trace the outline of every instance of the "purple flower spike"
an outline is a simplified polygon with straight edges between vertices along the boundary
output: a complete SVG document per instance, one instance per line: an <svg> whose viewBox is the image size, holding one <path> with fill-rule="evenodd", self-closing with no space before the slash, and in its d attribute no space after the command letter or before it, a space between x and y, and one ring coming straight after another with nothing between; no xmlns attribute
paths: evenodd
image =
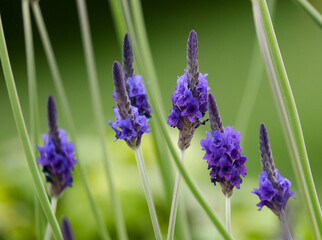
<svg viewBox="0 0 322 240"><path fill-rule="evenodd" d="M152 110L148 102L148 98L146 92L143 81L142 76L134 74L134 70L133 63L134 60L132 46L131 47L130 37L127 32L123 41L123 54L122 58L124 78L128 95L131 102L131 105L137 107L140 115L144 115L150 119Z"/></svg>
<svg viewBox="0 0 322 240"><path fill-rule="evenodd" d="M117 108L114 108L114 111L116 122L109 121L109 124L116 134L116 140L121 139L125 140L128 145L133 149L135 149L140 146L142 134L150 132L149 127L147 123L149 121L145 115L140 113L140 109L131 103L129 97L139 95L142 91L142 85L136 83L131 81L137 76L130 77L128 83L129 81L129 93L127 92L123 75L120 64L118 62L114 62L113 67L113 77L115 88L114 97L117 104Z"/></svg>
<svg viewBox="0 0 322 240"><path fill-rule="evenodd" d="M43 172L45 173L47 182L50 182L49 188L49 194L53 197L59 197L63 191L67 186L71 187L73 179L71 171L74 170L74 165L77 162L75 158L74 150L74 146L72 142L68 142L67 138L68 138L63 129L58 129L56 107L54 99L51 95L48 100L47 110L48 122L49 134L43 134L44 147L37 146L40 156L37 162L43 166Z"/></svg>
<svg viewBox="0 0 322 240"><path fill-rule="evenodd" d="M134 61L133 53L131 45L130 38L128 33L126 33L123 42L123 56L122 58L123 70L125 78L126 79L133 76L134 74L133 60Z"/></svg>
<svg viewBox="0 0 322 240"><path fill-rule="evenodd" d="M207 160L208 165L208 169L211 169L210 175L211 177L211 181L216 185L217 181L221 186L224 194L229 197L233 194L234 187L239 189L242 182L241 176L245 177L247 169L245 165L247 158L241 153L243 149L240 146L240 138L241 134L232 127L223 128L218 108L213 94L209 93L208 96L208 106L210 125L212 130L211 133L206 132L206 139L201 140L202 150L206 151L203 159Z"/></svg>
<svg viewBox="0 0 322 240"><path fill-rule="evenodd" d="M173 106L168 117L168 123L171 127L175 127L179 129L179 136L178 145L181 150L186 149L190 146L191 141L195 131L201 124L205 124L205 122L200 119L204 116L208 109L207 98L207 94L209 90L208 83L206 79L207 75L199 73L198 64L198 45L196 32L193 29L189 34L187 46L187 68L182 76L178 77L177 84L174 92L171 96Z"/></svg>
<svg viewBox="0 0 322 240"><path fill-rule="evenodd" d="M62 231L63 239L66 240L73 240L75 239L73 233L71 226L67 218L65 216L62 221Z"/></svg>
<svg viewBox="0 0 322 240"><path fill-rule="evenodd" d="M233 128L228 126L229 127L224 128L222 132L219 130L213 131L212 129L211 133L206 132L206 139L202 139L200 143L202 147L202 150L206 151L203 159L207 160L208 165L208 169L211 169L210 176L211 176L211 180L214 184L219 183L221 186L224 194L229 197L233 194L233 189L235 186L238 190L242 181L241 176L246 177L246 166L244 165L247 160L245 156L241 153L243 149L240 146L240 133Z"/></svg>
<svg viewBox="0 0 322 240"><path fill-rule="evenodd" d="M285 221L285 215L286 207L288 199L294 195L294 192L290 191L291 182L287 179L282 177L279 172L275 167L273 158L269 142L268 134L266 128L264 124L261 124L260 129L259 139L260 146L261 160L263 172L259 176L259 188L251 191L259 197L260 201L257 205L260 211L263 206L267 206L274 214L278 216L281 221Z"/></svg>

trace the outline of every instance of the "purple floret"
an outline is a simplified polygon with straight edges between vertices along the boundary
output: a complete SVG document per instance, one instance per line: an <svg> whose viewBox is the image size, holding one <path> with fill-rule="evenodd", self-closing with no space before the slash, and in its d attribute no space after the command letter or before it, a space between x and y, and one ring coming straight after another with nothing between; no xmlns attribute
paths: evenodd
<svg viewBox="0 0 322 240"><path fill-rule="evenodd" d="M293 197L294 192L290 191L291 182L287 179L282 177L277 169L275 169L275 174L276 172L277 179L273 186L272 182L268 179L268 175L266 171L263 171L259 176L260 181L259 182L259 188L257 189L255 188L252 192L259 197L260 201L257 205L259 208L259 212L263 206L266 206L272 210L279 217L281 213L285 211L287 202L290 197Z"/></svg>
<svg viewBox="0 0 322 240"><path fill-rule="evenodd" d="M122 139L129 143L130 142L132 138L141 138L143 134L144 133L148 133L151 131L149 130L150 126L146 123L150 120L148 119L147 119L145 115L140 115L139 112L138 108L134 106L132 106L133 115L134 117L134 121L129 118L123 120L120 118L118 108L114 107L114 112L116 121L115 122L109 121L109 125L112 127L116 134L116 136L115 134L116 139L115 141L119 139Z"/></svg>
<svg viewBox="0 0 322 240"><path fill-rule="evenodd" d="M206 152L203 159L207 160L208 165L208 169L211 169L210 176L211 176L211 180L214 184L219 183L223 186L224 185L227 191L226 193L232 194L233 187L239 189L242 182L241 176L246 177L246 166L244 165L247 159L241 152L243 150L240 146L240 132L233 130L235 128L227 126L222 133L220 130L214 131L206 132L206 139L202 139L200 143L202 147L202 149Z"/></svg>
<svg viewBox="0 0 322 240"><path fill-rule="evenodd" d="M74 165L77 162L75 158L74 147L73 143L68 141L67 136L64 130L60 129L59 130L60 147L57 150L51 137L46 134L43 134L44 147L37 146L40 156L37 162L43 166L43 171L46 175L46 180L52 184L52 187L59 188L58 190L59 195L67 186L71 187L72 185L73 179L71 171L74 170Z"/></svg>
<svg viewBox="0 0 322 240"><path fill-rule="evenodd" d="M173 106L168 117L168 124L172 127L177 127L180 131L182 128L182 123L185 117L192 123L198 122L205 114L207 110L207 93L209 90L208 83L206 79L207 74L203 74L199 73L199 83L196 88L196 92L195 97L191 90L188 86L188 77L186 69L184 75L180 76L177 81L177 85L174 92L171 96Z"/></svg>

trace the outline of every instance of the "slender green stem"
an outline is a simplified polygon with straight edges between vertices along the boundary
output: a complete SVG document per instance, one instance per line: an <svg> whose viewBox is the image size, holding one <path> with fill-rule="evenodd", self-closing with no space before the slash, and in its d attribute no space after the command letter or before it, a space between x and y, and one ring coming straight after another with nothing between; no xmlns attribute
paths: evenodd
<svg viewBox="0 0 322 240"><path fill-rule="evenodd" d="M50 240L52 233L52 232L51 228L49 224L47 224L44 240ZM57 204L58 200L58 198L54 197L52 197L51 202L51 207L54 214L56 213Z"/></svg>
<svg viewBox="0 0 322 240"><path fill-rule="evenodd" d="M37 156L37 150L36 146L38 137L39 129L38 101L37 92L36 74L35 65L34 51L32 31L29 4L29 0L22 0L22 7L23 21L25 41L27 73L28 81L29 100L30 122L31 144L34 150L34 155ZM43 237L43 213L41 209L40 203L37 197L34 198L35 210L35 222L37 235L39 239Z"/></svg>
<svg viewBox="0 0 322 240"><path fill-rule="evenodd" d="M258 42L256 38L253 47L251 61L248 75L246 84L244 88L243 95L241 99L241 102L239 106L236 118L235 123L236 128L242 133L243 133L241 137L241 142L243 142L244 137L247 136L247 131L249 124L251 115L255 106L256 100L262 83L265 67L264 69L264 64ZM272 16L275 12L277 0L272 0L270 3L271 14Z"/></svg>
<svg viewBox="0 0 322 240"><path fill-rule="evenodd" d="M322 28L322 17L321 13L320 13L306 0L294 0L313 20Z"/></svg>
<svg viewBox="0 0 322 240"><path fill-rule="evenodd" d="M13 75L8 54L2 25L1 16L0 18L0 58L2 65L6 83L8 92L17 128L22 145L24 149L28 165L33 181L35 189L43 209L48 221L52 228L54 237L58 240L62 239L61 231L60 230L59 225L50 207L50 204L36 164L35 158L33 152L27 132L26 127L20 105L19 98L17 93Z"/></svg>
<svg viewBox="0 0 322 240"><path fill-rule="evenodd" d="M226 228L229 234L231 234L232 233L231 228L231 210L230 197L226 196Z"/></svg>
<svg viewBox="0 0 322 240"><path fill-rule="evenodd" d="M109 0L111 11L110 11L113 17L113 19L117 36L118 36L119 42L122 43L124 36L126 32L126 26L124 18L122 13L122 9L121 4L119 0Z"/></svg>
<svg viewBox="0 0 322 240"><path fill-rule="evenodd" d="M172 201L171 208L169 223L168 230L167 240L172 240L174 237L174 232L175 228L177 211L178 207L179 193L180 182L181 178L180 171L177 171L175 183L174 188ZM180 160L182 164L184 160L184 158L185 150L182 150Z"/></svg>
<svg viewBox="0 0 322 240"><path fill-rule="evenodd" d="M263 53L273 90L275 94L285 132L288 142L289 149L292 156L292 162L306 209L313 228L316 239L321 239L322 232L322 218L321 209L315 187L311 171L303 134L299 117L289 81L272 24L266 2L265 0L253 0L253 9L256 29L258 37Z"/></svg>
<svg viewBox="0 0 322 240"><path fill-rule="evenodd" d="M145 58L143 62L138 45L138 40L135 33L128 4L126 0L121 0L123 9L123 13L129 33L130 33L135 55L137 60L139 70L141 70L144 79L149 79L152 83L147 85L147 90L149 95L154 97L150 99L151 106L154 110L154 120L156 121L156 125L160 128L162 134L166 142L172 156L179 170L189 189L206 213L212 222L224 239L232 239L232 238L225 229L214 213L209 204L204 197L197 186L181 163L173 144L170 139L165 123L166 121L163 113L163 109L161 108L162 102L159 97L160 92L158 86L157 80L154 68L153 61L148 61ZM139 41L141 48L148 48L147 52L149 52L147 41ZM141 37L145 35L142 33L138 33L142 36ZM134 4L139 4L139 2L134 2ZM136 12L132 15L140 14ZM140 19L143 19L142 15Z"/></svg>
<svg viewBox="0 0 322 240"><path fill-rule="evenodd" d="M161 240L162 238L160 229L155 209L153 201L148 182L148 179L146 173L145 165L141 148L140 146L138 149L134 150L135 157L137 162L139 172L143 186L146 198L146 202L147 201L151 219L155 235L156 240Z"/></svg>
<svg viewBox="0 0 322 240"><path fill-rule="evenodd" d="M58 67L57 62L53 50L45 25L38 2L39 1L32 1L32 8L35 18L39 33L40 33L41 40L44 46L45 52L54 82L56 88L59 95L59 99L63 108L67 121L70 132L71 137L76 145L76 152L79 145L76 137L75 130L71 113L70 108L63 85L61 76ZM89 201L97 226L102 238L106 240L110 238L102 218L93 197L88 183L85 174L85 170L81 160L78 158L78 163L76 166L78 171L79 171L83 186ZM76 153L78 157L79 155Z"/></svg>
<svg viewBox="0 0 322 240"><path fill-rule="evenodd" d="M112 205L118 235L119 239L128 239L125 224L119 199L118 198L113 179L113 172L111 168L106 147L107 143L104 131L105 127L104 120L102 102L100 95L98 83L98 79L94 55L93 50L93 46L90 34L90 29L86 6L85 0L77 0L77 4L80 24L82 35L83 45L87 70L88 74L88 78L90 86L92 101L92 108L93 106L97 126L100 134L101 142L102 149L104 157L104 164L106 172L107 180L109 186Z"/></svg>

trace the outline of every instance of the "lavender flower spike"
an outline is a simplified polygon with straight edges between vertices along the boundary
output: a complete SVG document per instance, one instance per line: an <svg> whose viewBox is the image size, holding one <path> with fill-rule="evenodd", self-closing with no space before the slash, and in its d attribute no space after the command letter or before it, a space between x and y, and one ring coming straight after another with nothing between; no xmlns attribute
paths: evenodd
<svg viewBox="0 0 322 240"><path fill-rule="evenodd" d="M147 123L149 121L145 115L140 115L139 110L136 106L132 105L127 91L126 89L126 85L121 67L119 63L116 60L113 65L113 77L115 89L114 96L117 105L114 109L115 119L116 117L116 122L109 121L109 124L116 133L116 140L121 139L125 140L128 145L133 149L136 149L140 146L142 134L150 132L149 127Z"/></svg>
<svg viewBox="0 0 322 240"><path fill-rule="evenodd" d="M275 166L270 146L267 131L265 125L261 124L260 126L259 141L260 146L261 160L263 172L259 176L260 179L259 184L259 188L252 191L252 193L256 194L260 198L260 202L257 205L260 211L263 206L267 206L274 214L278 216L280 220L284 223L285 221L285 216L286 206L289 198L294 196L294 192L290 191L291 183L288 179L282 177L279 172L275 167Z"/></svg>
<svg viewBox="0 0 322 240"><path fill-rule="evenodd" d="M73 233L71 226L67 218L65 216L62 221L62 231L63 239L66 240L73 240L75 239Z"/></svg>
<svg viewBox="0 0 322 240"><path fill-rule="evenodd" d="M187 48L187 68L183 76L179 77L178 76L177 85L174 92L171 96L173 106L168 117L168 126L179 128L179 136L178 145L181 150L187 149L189 146L195 131L200 125L206 123L200 119L205 115L208 108L207 103L207 93L209 90L208 83L206 79L207 75L199 73L198 62L198 48L196 31L192 30L189 34Z"/></svg>
<svg viewBox="0 0 322 240"><path fill-rule="evenodd" d="M211 128L212 129L211 133L206 132L206 139L202 139L200 143L202 147L206 152L203 159L207 160L208 165L208 169L211 169L210 175L211 177L211 181L216 185L217 181L221 185L223 193L228 197L232 196L234 187L239 189L242 182L241 176L246 177L246 166L244 165L247 160L247 158L241 153L243 149L240 146L240 138L241 134L232 127L223 128L218 109L213 94L208 93L208 98L209 116Z"/></svg>
<svg viewBox="0 0 322 240"><path fill-rule="evenodd" d="M58 129L57 116L56 107L54 99L51 95L48 99L47 110L48 124L49 134L43 134L44 145L43 147L37 146L40 153L40 156L37 162L43 166L43 172L45 173L47 182L51 182L48 189L50 196L58 198L67 186L71 187L73 179L71 171L74 170L74 164L77 162L75 158L74 150L74 146L72 142L68 142L67 137L63 129Z"/></svg>
<svg viewBox="0 0 322 240"><path fill-rule="evenodd" d="M143 81L142 76L134 74L134 70L133 63L134 60L132 46L131 47L130 37L127 32L123 41L123 53L122 58L124 78L128 95L131 102L131 105L137 107L140 115L144 115L150 119L152 110L148 102L148 97L147 97Z"/></svg>

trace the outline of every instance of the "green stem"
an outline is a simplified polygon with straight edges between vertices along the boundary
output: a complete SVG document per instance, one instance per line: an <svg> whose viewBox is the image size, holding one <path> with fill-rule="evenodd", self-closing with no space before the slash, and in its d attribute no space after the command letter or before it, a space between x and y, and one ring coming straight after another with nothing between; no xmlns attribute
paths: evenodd
<svg viewBox="0 0 322 240"><path fill-rule="evenodd" d="M273 27L267 5L265 0L252 0L255 23L259 41L261 45L270 79L271 84L276 97L278 107L280 112L292 158L292 162L307 212L313 228L316 239L321 239L322 232L322 218L321 209L315 187L311 171L303 134L299 117L296 105L288 78Z"/></svg>
<svg viewBox="0 0 322 240"><path fill-rule="evenodd" d="M140 146L138 149L134 150L135 157L137 162L139 172L143 186L146 198L153 227L155 235L156 240L161 240L162 238L160 229L155 209L153 201L148 182L148 178L147 178L145 166L142 151Z"/></svg>
<svg viewBox="0 0 322 240"><path fill-rule="evenodd" d="M166 142L172 156L180 172L188 187L194 196L206 213L212 222L224 239L233 239L227 232L221 223L213 212L213 211L203 195L182 164L171 141L165 125L166 120L163 113L162 102L159 97L160 93L154 67L153 60L149 61L146 59L143 60L140 53L140 49L138 47L138 41L140 43L141 49L146 48L145 52L150 52L147 41L142 41L142 36L146 35L142 33L138 33L141 37L140 41L135 37L135 33L130 11L126 0L121 0L123 9L123 13L132 42L139 69L142 73L144 79L149 79L152 83L147 85L147 90L149 95L154 97L149 99L152 107L154 111L154 120L156 121L156 125L160 128L162 134ZM136 11L133 15L140 14ZM137 1L133 4L140 4ZM144 56L151 56L150 53ZM139 18L132 16L136 19ZM143 19L142 15L140 18Z"/></svg>
<svg viewBox="0 0 322 240"><path fill-rule="evenodd" d="M64 115L66 116L67 122L71 137L76 145L76 151L79 145L76 136L72 117L69 104L68 103L65 91L63 85L62 80L54 53L45 25L38 2L39 1L32 1L32 8L35 18L38 29L45 51L45 52L51 72L57 92L58 92L59 98L64 111ZM85 170L81 160L80 160L78 156L78 163L76 166L78 169L84 189L88 198L97 226L102 238L106 240L110 238L102 218L93 197L88 183L85 174ZM75 155L79 156L77 153Z"/></svg>
<svg viewBox="0 0 322 240"><path fill-rule="evenodd" d="M22 5L23 21L25 41L26 55L27 73L28 83L29 99L30 121L31 145L34 150L34 155L37 156L37 150L36 146L39 132L39 126L38 103L37 88L36 77L35 62L33 41L31 21L30 14L29 4L29 0L22 0ZM35 222L37 235L39 239L43 237L43 213L41 209L40 203L37 197L34 198L35 208Z"/></svg>
<svg viewBox="0 0 322 240"><path fill-rule="evenodd" d="M51 202L51 206L52 210L54 213L55 215L57 206L58 198L54 197L53 197L52 196ZM49 224L47 224L45 235L44 240L50 240L52 232L51 228Z"/></svg>
<svg viewBox="0 0 322 240"><path fill-rule="evenodd" d="M124 36L126 32L126 26L124 18L122 13L122 9L121 4L119 0L109 0L111 11L110 11L113 17L114 24L116 32L117 35L120 43L124 42L123 41Z"/></svg>
<svg viewBox="0 0 322 240"><path fill-rule="evenodd" d="M226 228L229 234L231 234L232 233L231 228L231 212L230 197L226 196Z"/></svg>
<svg viewBox="0 0 322 240"><path fill-rule="evenodd" d="M240 132L243 133L241 137L241 142L243 142L245 136L247 136L247 131L250 121L249 121L252 113L254 109L259 90L263 79L264 71L264 64L258 42L256 38L253 47L251 61L248 75L246 84L244 88L243 95L241 102L239 106L237 116L235 122L236 129L239 129ZM270 3L271 14L272 16L275 12L277 0L272 0Z"/></svg>
<svg viewBox="0 0 322 240"><path fill-rule="evenodd" d="M179 193L180 182L181 178L180 171L177 171L175 183L174 188L172 201L171 208L169 223L168 230L167 240L172 240L174 237L174 232L175 228L177 211L178 207ZM183 165L185 150L182 150L180 160Z"/></svg>
<svg viewBox="0 0 322 240"><path fill-rule="evenodd" d="M62 239L61 231L60 230L59 225L50 207L49 201L37 167L35 159L26 128L26 127L21 109L18 95L17 93L13 75L7 50L2 24L1 17L0 18L0 58L2 65L6 83L12 109L20 139L25 152L26 157L28 165L33 181L35 189L41 204L44 212L50 225L53 230L54 237L58 240Z"/></svg>
<svg viewBox="0 0 322 240"><path fill-rule="evenodd" d="M82 35L83 45L87 70L88 74L88 78L90 86L92 101L92 106L94 111L96 122L100 136L102 149L104 157L104 164L106 172L107 180L109 186L112 205L114 216L116 222L116 226L119 239L128 239L125 224L119 199L118 198L113 179L113 172L111 168L106 147L107 143L106 138L104 133L105 129L102 102L100 95L98 83L98 79L93 49L93 46L90 34L90 29L85 0L77 0L77 4L80 24Z"/></svg>
<svg viewBox="0 0 322 240"><path fill-rule="evenodd" d="M295 0L295 2L311 17L322 29L322 17L321 13L320 13L306 0Z"/></svg>

